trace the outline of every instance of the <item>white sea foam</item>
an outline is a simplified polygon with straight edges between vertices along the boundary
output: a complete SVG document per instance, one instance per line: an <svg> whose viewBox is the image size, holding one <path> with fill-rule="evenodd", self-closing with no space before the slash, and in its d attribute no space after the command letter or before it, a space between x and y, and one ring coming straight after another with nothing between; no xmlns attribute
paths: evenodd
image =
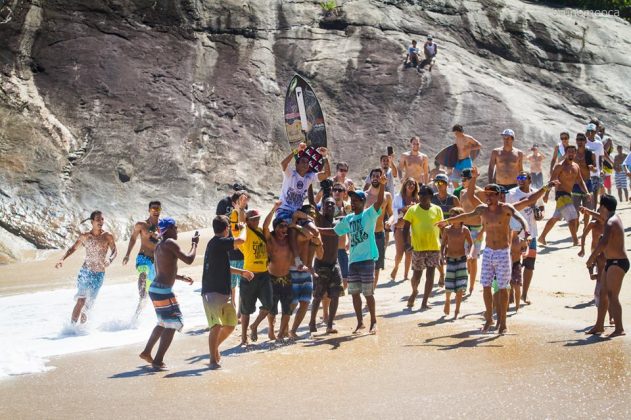
<svg viewBox="0 0 631 420"><path fill-rule="evenodd" d="M135 313L138 301L137 289L134 283L120 285L103 286L91 312L87 323L83 325L74 325L70 323L70 315L74 305L74 289L64 289L5 297L0 298L0 305L3 315L0 319L0 330L5 338L4 343L0 348L0 378L16 375L43 372L53 367L47 365L51 356L61 355L144 342L148 337L157 320L149 302L137 317ZM206 321L198 288L179 282L174 289L180 303L184 317L185 329L205 326Z"/></svg>

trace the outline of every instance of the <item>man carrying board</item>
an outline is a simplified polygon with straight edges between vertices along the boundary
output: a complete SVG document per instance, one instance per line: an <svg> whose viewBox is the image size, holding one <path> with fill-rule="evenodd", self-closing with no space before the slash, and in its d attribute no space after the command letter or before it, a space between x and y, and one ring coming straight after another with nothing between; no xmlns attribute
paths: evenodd
<svg viewBox="0 0 631 420"><path fill-rule="evenodd" d="M463 170L472 168L473 164L471 156L471 152L475 150L480 150L482 146L478 141L471 136L464 133L463 126L459 124L453 126L452 131L455 137L455 141L458 151L458 160L451 174L450 179L453 183L456 189L461 181L461 175Z"/></svg>

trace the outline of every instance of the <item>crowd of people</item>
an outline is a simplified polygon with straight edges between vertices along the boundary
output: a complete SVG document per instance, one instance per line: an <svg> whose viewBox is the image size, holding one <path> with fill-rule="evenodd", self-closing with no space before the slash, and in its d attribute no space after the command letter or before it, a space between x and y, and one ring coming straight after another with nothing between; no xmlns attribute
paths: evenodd
<svg viewBox="0 0 631 420"><path fill-rule="evenodd" d="M484 147L458 124L452 128L459 158L454 168L444 168L436 163L431 171L428 156L420 151L421 138L412 136L409 149L396 161L391 147L359 185L348 178L349 164L338 161L332 174L326 148L316 150L323 158L321 169L314 172L304 142L280 162L283 178L279 199L266 215L248 205L250 197L244 185L234 184L232 193L220 201L211 226L214 234L205 249L201 293L209 328L210 367L220 368L220 346L240 322L242 347L258 340L259 327L267 320L269 340L298 340L298 331L311 308L307 323L310 333L318 332L318 311L322 308L326 334L336 334L335 321L340 298L350 294L356 318L355 334L365 329L364 309L369 313L368 333L377 333L377 314L375 292L385 266L385 251L392 238L396 253L389 281L410 280L411 290L406 307L413 310L424 274L420 310L430 308L437 270L439 287L445 288L444 315L451 316L451 298L455 298L454 318L458 318L463 300L474 291L479 271L485 306L483 332L495 330L501 335L507 332L507 311L512 302L515 312L530 301L528 295L534 272L538 245L546 245L546 237L557 220L567 221L573 243L580 246L579 256L585 256L585 242L591 233L590 252L586 262L590 277L596 281L597 322L588 333L603 334L607 312L616 329L609 336L624 335L618 294L629 265L624 244L624 229L616 212L617 200L610 193L613 175L620 200L628 200L627 181L631 174L631 160L619 145L614 157L612 139L605 138L602 124L592 120L571 144L569 131L563 131L552 155L550 182L543 184L543 156L534 144L529 155L515 147L515 132L509 128L501 132L502 146L489 151L488 184L478 187L479 169L474 166L471 153ZM167 369L163 359L176 331L183 329L182 314L172 289L176 279L193 284L193 279L177 274L178 260L190 265L195 259L199 236L193 236L190 251L184 252L177 243L177 223L171 218L161 218L161 202L151 201L148 218L134 225L123 261L126 265L139 238L141 246L136 258L140 310L148 294L159 320L140 356L156 369ZM83 244L87 255L78 277L78 289L72 322L84 322L102 284L105 270L117 255L113 235L103 230L104 216L98 210L89 215L92 225L61 258L57 267ZM544 204L554 188L556 207L540 235L536 224L544 218ZM580 214L584 227L579 240ZM158 350L152 357L153 347L159 342ZM280 304L280 323L275 326Z"/></svg>

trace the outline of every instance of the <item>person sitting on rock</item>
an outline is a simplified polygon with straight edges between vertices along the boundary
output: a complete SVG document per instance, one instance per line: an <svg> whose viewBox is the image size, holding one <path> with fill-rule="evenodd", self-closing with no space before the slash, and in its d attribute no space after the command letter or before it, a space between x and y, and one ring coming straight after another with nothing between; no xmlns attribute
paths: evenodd
<svg viewBox="0 0 631 420"><path fill-rule="evenodd" d="M433 35L428 35L427 40L423 46L423 50L425 58L419 65L419 69L423 69L425 66L429 65L428 71L429 69L430 73L435 60L435 56L437 55L437 44L433 42Z"/></svg>
<svg viewBox="0 0 631 420"><path fill-rule="evenodd" d="M419 64L419 50L417 47L417 42L416 40L412 40L412 45L407 49L407 53L406 58L404 62L405 67L417 67Z"/></svg>

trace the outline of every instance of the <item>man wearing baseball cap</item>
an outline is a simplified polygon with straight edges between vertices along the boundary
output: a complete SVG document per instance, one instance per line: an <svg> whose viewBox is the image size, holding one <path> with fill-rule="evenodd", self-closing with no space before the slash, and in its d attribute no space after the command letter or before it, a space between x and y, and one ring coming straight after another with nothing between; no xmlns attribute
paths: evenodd
<svg viewBox="0 0 631 420"><path fill-rule="evenodd" d="M449 177L445 174L437 174L433 181L437 191L431 198L431 203L441 208L444 217L449 217L452 208L456 207L460 207L460 200L454 195L449 193L448 190ZM444 287L444 268L442 264L438 265L438 270L440 275L438 283L440 287Z"/></svg>
<svg viewBox="0 0 631 420"><path fill-rule="evenodd" d="M506 129L501 133L503 140L503 147L494 149L491 154L488 169L488 175L489 183L496 183L508 190L517 187L516 180L517 176L523 169L523 164L524 154L520 149L513 148L515 134L512 129Z"/></svg>
<svg viewBox="0 0 631 420"><path fill-rule="evenodd" d="M594 169L590 171L590 177L592 185L593 193L592 209L595 209L595 205L599 202L599 194L603 183L601 176L603 156L605 155L604 146L600 138L597 134L597 126L593 122L586 125L585 134L587 141L585 147L594 154Z"/></svg>
<svg viewBox="0 0 631 420"><path fill-rule="evenodd" d="M387 178L382 174L380 178L380 184L376 202L366 209L364 208L367 197L364 191L349 191L353 213L346 216L332 229L339 236L348 234L350 239L350 248L348 282L348 291L353 300L353 305L357 319L357 327L354 332L364 328L362 312L362 303L360 293L364 295L370 314L371 322L369 332L376 333L376 320L374 290L375 261L380 257L375 238L375 226L381 212ZM319 230L325 235L332 230L325 228Z"/></svg>

